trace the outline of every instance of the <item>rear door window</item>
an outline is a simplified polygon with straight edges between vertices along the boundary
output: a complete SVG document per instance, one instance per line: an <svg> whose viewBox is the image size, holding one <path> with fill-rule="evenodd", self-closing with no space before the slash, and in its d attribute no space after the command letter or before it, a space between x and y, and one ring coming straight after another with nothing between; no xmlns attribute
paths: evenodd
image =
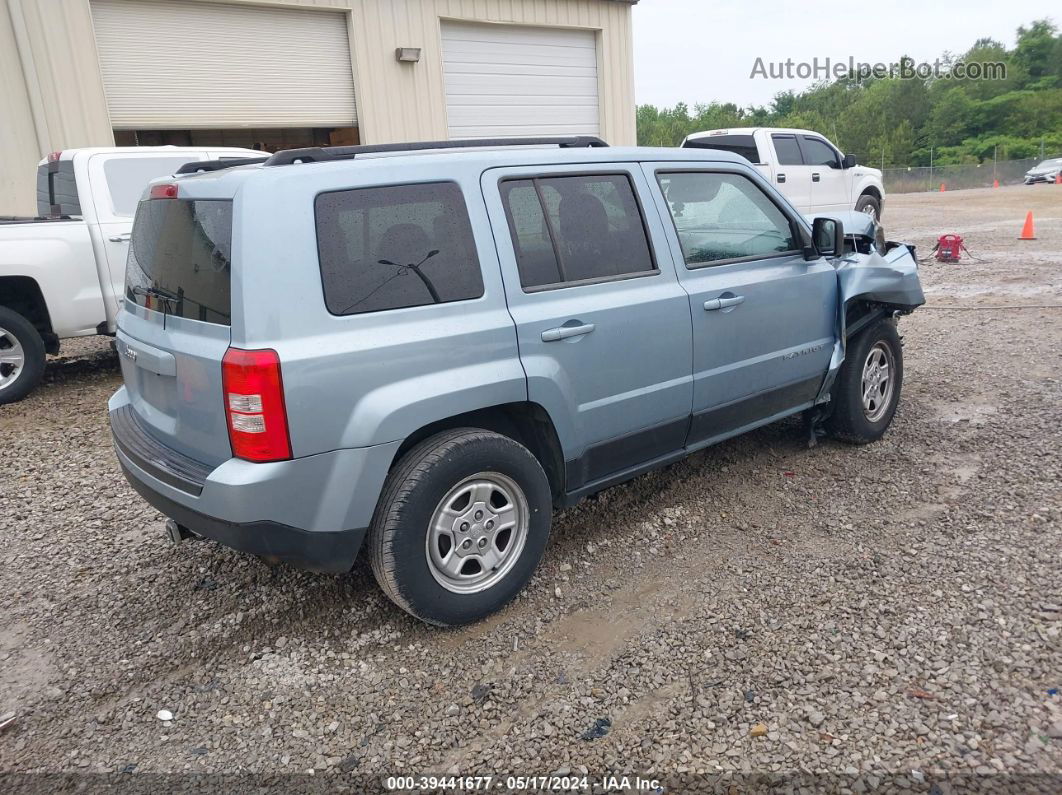
<svg viewBox="0 0 1062 795"><path fill-rule="evenodd" d="M315 201L319 258L326 305L331 314L347 315L473 299L483 296L482 275L463 193L455 183L443 182L410 185L353 189L320 194Z"/></svg>
<svg viewBox="0 0 1062 795"><path fill-rule="evenodd" d="M786 135L774 134L772 139L780 165L803 165L804 163L799 146L794 135Z"/></svg>
<svg viewBox="0 0 1062 795"><path fill-rule="evenodd" d="M171 315L223 325L230 325L232 201L228 200L197 200L157 199L141 201L136 213L126 268L126 298L134 303Z"/></svg>
<svg viewBox="0 0 1062 795"><path fill-rule="evenodd" d="M641 212L628 175L598 174L508 180L502 183L501 194L514 244L522 286L525 290L643 275L656 272Z"/></svg>

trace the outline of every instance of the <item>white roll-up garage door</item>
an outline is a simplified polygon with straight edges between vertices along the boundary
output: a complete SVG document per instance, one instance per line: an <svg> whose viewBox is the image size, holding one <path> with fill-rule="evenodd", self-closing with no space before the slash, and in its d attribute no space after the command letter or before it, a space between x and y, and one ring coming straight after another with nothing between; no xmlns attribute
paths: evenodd
<svg viewBox="0 0 1062 795"><path fill-rule="evenodd" d="M442 33L448 130L451 138L469 138L575 134L599 135L599 102L596 36L593 31L455 22L443 22Z"/></svg>
<svg viewBox="0 0 1062 795"><path fill-rule="evenodd" d="M357 126L346 13L166 0L91 0L98 54L113 128L120 129L179 129L245 127L306 127Z"/></svg>

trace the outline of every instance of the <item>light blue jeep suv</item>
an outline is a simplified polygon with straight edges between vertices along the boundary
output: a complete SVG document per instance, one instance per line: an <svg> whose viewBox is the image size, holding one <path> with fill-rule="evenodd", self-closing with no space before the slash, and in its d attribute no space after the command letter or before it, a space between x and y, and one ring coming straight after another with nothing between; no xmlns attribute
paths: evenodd
<svg viewBox="0 0 1062 795"><path fill-rule="evenodd" d="M877 243L867 216L805 220L741 157L717 150L609 148L594 138L429 143L283 151L260 161L189 164L177 176L151 185L136 214L117 341L125 383L108 405L117 455L133 488L169 518L171 537L207 537L241 550L322 571L346 572L364 544L381 587L398 605L423 620L442 625L472 622L505 605L529 580L546 546L553 509L745 431L803 411L810 427L856 443L876 440L891 423L901 391L902 353L894 319L924 303L912 247Z"/></svg>

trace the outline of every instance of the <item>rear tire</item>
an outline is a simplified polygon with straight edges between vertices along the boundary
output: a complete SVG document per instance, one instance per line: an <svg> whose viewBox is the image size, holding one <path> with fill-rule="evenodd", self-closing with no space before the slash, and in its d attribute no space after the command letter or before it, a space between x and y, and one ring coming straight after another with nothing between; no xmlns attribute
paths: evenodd
<svg viewBox="0 0 1062 795"><path fill-rule="evenodd" d="M832 391L832 413L826 424L827 431L835 438L854 444L864 444L878 440L891 424L900 398L903 374L902 346L893 320L883 319L848 341L846 356Z"/></svg>
<svg viewBox="0 0 1062 795"><path fill-rule="evenodd" d="M38 331L26 318L9 308L0 306L0 405L16 402L26 397L41 381L44 373L46 357L45 345Z"/></svg>
<svg viewBox="0 0 1062 795"><path fill-rule="evenodd" d="M508 437L480 429L466 428L442 432L422 442L406 453L388 476L367 538L373 574L388 598L421 621L441 626L466 624L482 619L511 601L530 579L544 552L552 519L552 498L548 480L539 462L529 450Z"/></svg>

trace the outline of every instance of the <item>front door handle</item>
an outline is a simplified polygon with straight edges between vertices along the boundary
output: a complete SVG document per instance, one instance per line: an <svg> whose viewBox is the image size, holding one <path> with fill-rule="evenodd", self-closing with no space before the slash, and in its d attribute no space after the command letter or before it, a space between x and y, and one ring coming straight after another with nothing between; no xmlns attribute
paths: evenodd
<svg viewBox="0 0 1062 795"><path fill-rule="evenodd" d="M126 233L115 236L109 237L109 241L117 243L124 242L129 242L131 239L131 233Z"/></svg>
<svg viewBox="0 0 1062 795"><path fill-rule="evenodd" d="M588 323L579 325L563 326L542 331L541 338L543 342L557 341L584 335L594 331L595 327L594 323Z"/></svg>
<svg viewBox="0 0 1062 795"><path fill-rule="evenodd" d="M815 182L819 182L820 180L820 174L818 173L812 173L812 181Z"/></svg>
<svg viewBox="0 0 1062 795"><path fill-rule="evenodd" d="M742 304L745 300L745 296L734 296L732 297L727 297L712 299L705 301L703 306L705 311L714 311L736 306Z"/></svg>

